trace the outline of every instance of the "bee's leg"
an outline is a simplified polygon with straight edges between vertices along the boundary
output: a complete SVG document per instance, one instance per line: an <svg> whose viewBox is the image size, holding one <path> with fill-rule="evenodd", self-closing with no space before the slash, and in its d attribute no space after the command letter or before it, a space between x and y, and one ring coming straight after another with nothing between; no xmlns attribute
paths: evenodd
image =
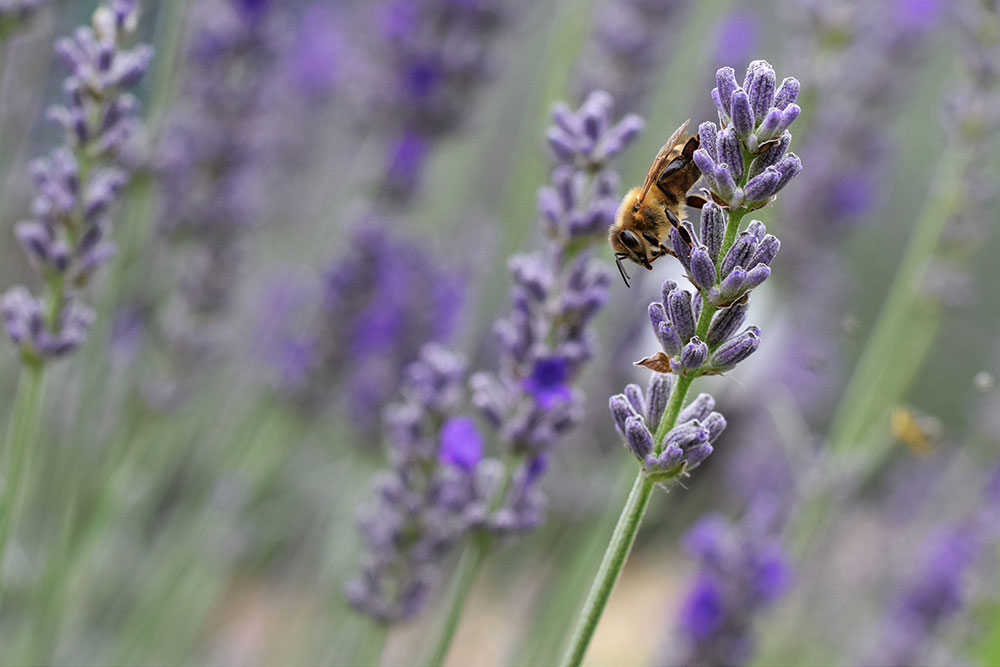
<svg viewBox="0 0 1000 667"><path fill-rule="evenodd" d="M700 140L698 135L694 135L687 140L681 152L681 155L689 160L693 158L693 153L700 147Z"/></svg>
<svg viewBox="0 0 1000 667"><path fill-rule="evenodd" d="M700 196L694 195L688 195L686 198L686 205L692 208L700 209L707 203L706 199Z"/></svg>
<svg viewBox="0 0 1000 667"><path fill-rule="evenodd" d="M658 175L656 183L659 189L673 199L677 204L679 198L691 188L701 175L699 170L692 158L699 145L699 140L697 136L692 136L685 144L680 154L667 164Z"/></svg>

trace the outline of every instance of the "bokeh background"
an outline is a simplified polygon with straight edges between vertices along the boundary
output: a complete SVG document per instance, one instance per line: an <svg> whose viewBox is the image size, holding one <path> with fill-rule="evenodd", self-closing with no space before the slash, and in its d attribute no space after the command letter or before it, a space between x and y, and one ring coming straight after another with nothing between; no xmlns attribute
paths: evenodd
<svg viewBox="0 0 1000 667"><path fill-rule="evenodd" d="M615 116L641 114L646 128L617 162L622 186L640 182L656 149L682 120L713 120L714 70L763 58L803 84L793 146L805 169L760 217L784 244L750 318L765 331L760 351L736 372L704 381L730 422L713 455L683 487L656 497L588 655L592 664L684 664L686 647L719 631L746 640L745 659L756 664L999 664L1000 634L996 541L1000 536L1000 444L997 141L1000 22L995 1L974 0L793 1L571 0L485 2L449 0L143 0L138 36L157 50L138 92L144 124L125 154L133 176L113 214L118 254L86 293L98 316L83 347L47 369L41 434L30 456L23 502L5 558L0 657L5 664L416 664L441 618L440 599L458 551L440 558L441 581L414 619L384 627L349 607L344 591L367 548L355 525L376 474L392 456L381 413L399 394L404 369L430 341L462 354L473 369L496 369L495 321L510 311L508 257L544 246L535 192L549 182L552 160L544 139L552 103L563 100L575 108L596 88L613 94ZM595 354L575 384L582 393L580 425L554 443L540 488L548 498L545 520L532 532L497 544L472 588L447 664L552 664L560 654L635 473L606 408L608 396L646 375L630 363L656 349L645 313L662 280L680 275L665 259L628 289L618 281L610 251L597 246L611 281L607 303L595 321ZM0 114L0 283L11 285L34 280L12 230L32 209L31 160L61 141L44 110L61 99L65 66L53 55L52 41L87 22L97 2L52 0L4 30ZM714 563L689 530L731 521L721 538L730 557ZM0 358L0 395L12 406L20 361L12 345ZM763 549L780 572L766 582L739 557Z"/></svg>

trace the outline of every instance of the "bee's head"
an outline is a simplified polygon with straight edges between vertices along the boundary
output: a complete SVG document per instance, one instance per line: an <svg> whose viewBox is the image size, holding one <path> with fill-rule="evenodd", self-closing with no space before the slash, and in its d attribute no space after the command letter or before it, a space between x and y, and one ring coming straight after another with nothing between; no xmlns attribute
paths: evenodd
<svg viewBox="0 0 1000 667"><path fill-rule="evenodd" d="M629 287L629 277L621 261L627 259L652 271L652 262L660 256L669 252L655 235L647 231L639 231L653 227L653 223L649 218L652 213L647 206L639 205L637 198L637 189L633 189L624 198L609 232L609 241L615 256L615 260L625 284Z"/></svg>

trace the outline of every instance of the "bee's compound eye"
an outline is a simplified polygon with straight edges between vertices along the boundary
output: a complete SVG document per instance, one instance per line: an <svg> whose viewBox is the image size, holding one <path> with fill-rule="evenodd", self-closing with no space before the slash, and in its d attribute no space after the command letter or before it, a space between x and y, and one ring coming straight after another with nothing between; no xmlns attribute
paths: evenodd
<svg viewBox="0 0 1000 667"><path fill-rule="evenodd" d="M619 235L619 239L624 246L633 251L638 252L642 247L640 242L634 233L628 230L624 230Z"/></svg>

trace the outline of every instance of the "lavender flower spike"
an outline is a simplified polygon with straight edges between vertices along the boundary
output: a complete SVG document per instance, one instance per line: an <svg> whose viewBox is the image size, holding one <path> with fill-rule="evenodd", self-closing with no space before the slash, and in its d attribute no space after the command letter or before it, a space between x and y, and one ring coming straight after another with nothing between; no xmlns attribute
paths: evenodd
<svg viewBox="0 0 1000 667"><path fill-rule="evenodd" d="M525 533L543 521L546 498L537 487L547 467L548 453L582 418L582 398L573 383L592 355L590 323L606 300L610 275L592 253L601 244L619 199L618 180L610 162L634 137L642 122L633 116L614 123L611 114L612 102L606 94L593 93L576 112L560 104L553 109L554 126L546 136L555 161L551 185L539 190L539 209L548 240L543 253L516 255L510 259L512 311L496 323L499 370L476 372L465 386L462 368L440 348L428 347L410 368L403 386L403 399L388 412L392 468L379 484L376 500L361 528L371 551L360 576L348 585L348 596L357 608L386 623L411 617L422 607L438 573L441 560L459 539L473 532L482 546L495 537ZM670 381L651 383L648 400L636 386L610 403L617 425L639 458L653 451L652 436L642 421L648 410L662 411ZM483 457L483 442L478 425L460 411L466 397L507 453L507 464Z"/></svg>
<svg viewBox="0 0 1000 667"><path fill-rule="evenodd" d="M483 519L486 501L491 497L499 480L492 463L482 461L482 439L474 422L458 414L463 398L464 364L440 347L428 346L422 352L421 358L408 367L400 401L387 409L386 426L391 438L392 467L376 479L374 499L359 524L368 550L360 575L347 584L347 596L352 605L384 624L413 617L422 607L440 573L440 560L471 525Z"/></svg>
<svg viewBox="0 0 1000 667"><path fill-rule="evenodd" d="M64 129L64 145L55 149L50 157L38 159L31 165L37 192L32 204L33 219L17 223L15 233L32 266L47 285L43 297L33 297L25 287L15 287L0 296L0 304L7 332L26 362L37 364L51 358L66 355L83 343L94 314L80 300L78 292L89 283L95 272L115 254L115 245L110 239L110 209L129 178L118 158L121 147L137 128L137 100L126 91L134 87L147 69L153 53L150 46L142 44L128 50L121 45L135 32L138 10L135 3L116 2L98 7L93 16L92 26L79 28L73 36L57 40L55 49L70 70L63 87L67 94L67 103L49 108L47 116Z"/></svg>
<svg viewBox="0 0 1000 667"><path fill-rule="evenodd" d="M767 61L759 60L751 63L742 87L737 85L732 68L721 68L717 75L718 86L713 93L719 112L721 130L712 122L703 123L699 129L701 147L694 157L712 191L715 200L733 209L745 208L751 210L765 206L801 169L801 162L790 152L784 162L789 141L788 129L799 115L801 109L794 103L800 84L794 79L788 78L775 90L776 74ZM748 165L743 165L743 157L746 153L753 157Z"/></svg>
<svg viewBox="0 0 1000 667"><path fill-rule="evenodd" d="M701 376L728 373L758 348L761 330L752 326L737 334L745 319L751 291L770 277L770 265L781 246L760 221L752 220L743 228L743 219L753 210L768 204L802 167L797 158L785 152L792 138L785 126L777 138L762 139L764 131L772 136L788 112L789 125L795 114L792 101L797 84L787 79L777 91L775 72L765 60L752 61L742 87L737 84L732 68L719 69L712 94L723 130L710 123L699 126L701 146L692 156L702 173L706 187L699 235L685 220L683 232L672 230L673 252L696 291L692 293L679 288L672 280L662 283L662 300L648 307L649 321L662 349L635 363L655 372L644 401L630 400L626 394L611 398L612 415L630 450L642 466L609 544L561 664L579 666L636 534L655 484L669 487L682 475L696 467L714 451L714 443L727 425L724 416L712 410L715 400L703 395L684 408L692 383ZM673 376L667 399L663 400L663 376ZM646 406L645 420L638 413L636 403ZM656 424L653 432L644 424ZM651 438L653 451L646 453ZM650 411L655 404L659 417ZM722 598L714 588L709 593Z"/></svg>

